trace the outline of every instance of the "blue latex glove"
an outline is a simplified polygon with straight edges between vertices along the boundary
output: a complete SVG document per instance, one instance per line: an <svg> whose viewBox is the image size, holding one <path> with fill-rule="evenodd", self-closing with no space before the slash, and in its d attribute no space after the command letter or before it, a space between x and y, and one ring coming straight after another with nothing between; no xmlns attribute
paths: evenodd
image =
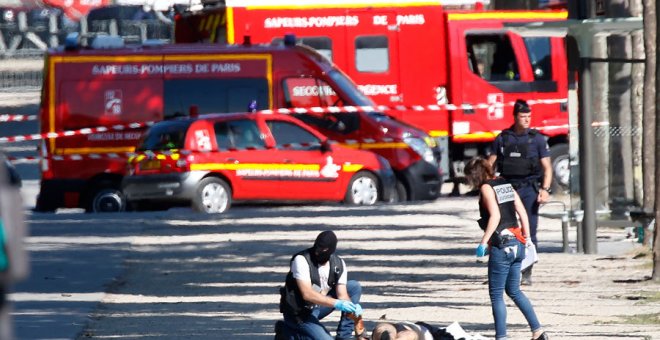
<svg viewBox="0 0 660 340"><path fill-rule="evenodd" d="M480 243L476 249L476 256L478 257L482 257L486 255L487 253L487 246L483 244Z"/></svg>
<svg viewBox="0 0 660 340"><path fill-rule="evenodd" d="M360 316L363 312L363 310L360 304L355 304L355 310L354 314L357 316Z"/></svg>
<svg viewBox="0 0 660 340"><path fill-rule="evenodd" d="M351 302L352 301L342 300L337 300L334 305L334 308L346 313L354 313L356 310L356 305Z"/></svg>

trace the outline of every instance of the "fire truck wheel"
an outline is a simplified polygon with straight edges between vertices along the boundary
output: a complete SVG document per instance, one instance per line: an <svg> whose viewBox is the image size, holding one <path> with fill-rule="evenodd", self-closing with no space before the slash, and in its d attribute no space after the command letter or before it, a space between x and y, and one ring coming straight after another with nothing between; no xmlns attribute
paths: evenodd
<svg viewBox="0 0 660 340"><path fill-rule="evenodd" d="M569 189L570 172L569 146L564 143L561 144L556 144L550 147L550 151L553 173L552 189L554 193L559 193Z"/></svg>
<svg viewBox="0 0 660 340"><path fill-rule="evenodd" d="M94 193L91 201L91 205L88 211L97 213L104 212L120 212L125 210L126 204L126 200L124 196L120 190L115 188L102 188Z"/></svg>
<svg viewBox="0 0 660 340"><path fill-rule="evenodd" d="M379 195L379 188L378 181L374 175L365 171L361 171L354 175L347 189L345 197L345 203L355 205L373 205L378 201Z"/></svg>
<svg viewBox="0 0 660 340"><path fill-rule="evenodd" d="M224 180L214 177L207 177L200 181L197 188L195 196L192 202L192 206L195 211L212 214L225 212L231 206L232 194L228 184Z"/></svg>

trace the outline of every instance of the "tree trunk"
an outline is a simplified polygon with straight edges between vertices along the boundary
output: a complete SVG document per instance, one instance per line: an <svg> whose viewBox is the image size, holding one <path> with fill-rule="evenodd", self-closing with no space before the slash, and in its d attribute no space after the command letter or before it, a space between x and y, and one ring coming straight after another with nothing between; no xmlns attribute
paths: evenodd
<svg viewBox="0 0 660 340"><path fill-rule="evenodd" d="M655 172L655 115L656 107L655 103L656 97L655 83L656 65L656 32L655 13L656 9L655 0L644 0L644 40L645 64L643 105L643 174L644 190L643 207L644 211L649 212L653 211L656 193Z"/></svg>
<svg viewBox="0 0 660 340"><path fill-rule="evenodd" d="M608 106L610 118L610 151L608 155L609 159L610 183L609 181L611 219L623 219L633 196L632 173L631 122L631 84L632 63L610 61L608 65L609 77ZM609 57L621 60L630 60L632 56L630 36L627 32L622 34L612 34L608 39Z"/></svg>
<svg viewBox="0 0 660 340"><path fill-rule="evenodd" d="M609 208L610 185L610 126L606 124L611 121L608 100L610 89L608 62L591 62L592 76L592 98L593 119L598 125L594 127L594 147L593 151L594 157L594 165L596 169L602 169L598 176L594 176L594 205L596 210L605 210ZM608 55L608 48L607 43L609 33L600 33L595 35L592 42L593 56L596 58L607 59Z"/></svg>
<svg viewBox="0 0 660 340"><path fill-rule="evenodd" d="M644 20L644 30L647 35L646 40L647 44L653 44L657 45L660 41L660 35L657 34L657 23L660 22L660 16L656 6L655 0L647 0L646 4ZM660 283L660 227L657 222L660 221L660 210L657 203L660 202L659 194L660 190L656 190L655 201L655 220L653 252L653 265L652 280ZM660 107L660 91L657 90L660 88L660 67L656 67L655 78L655 97L656 139L656 146L659 141L657 136L660 136L660 112L657 111ZM649 58L647 53L647 64L660 62L660 55L656 53L655 60ZM660 148L656 147L655 162L660 161ZM655 169L656 173L656 179L660 174L660 165L656 163Z"/></svg>
<svg viewBox="0 0 660 340"><path fill-rule="evenodd" d="M633 197L635 206L641 207L643 203L644 192L643 173L643 166L642 162L643 158L643 134L642 136L643 122L644 74L644 64L636 62L632 64L632 87L631 91L632 125L631 131L632 145L633 186L634 190ZM644 51L643 30L633 32L632 37L632 55L633 59L638 60L644 59Z"/></svg>

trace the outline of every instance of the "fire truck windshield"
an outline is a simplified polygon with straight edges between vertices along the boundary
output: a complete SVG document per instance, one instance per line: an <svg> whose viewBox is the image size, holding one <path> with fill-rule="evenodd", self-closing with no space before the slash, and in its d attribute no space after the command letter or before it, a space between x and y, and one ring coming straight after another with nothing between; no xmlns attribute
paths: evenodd
<svg viewBox="0 0 660 340"><path fill-rule="evenodd" d="M342 73L336 70L331 70L333 71L328 72L329 77L334 80L338 87L340 91L344 93L351 105L360 106L376 106L371 99L370 99L361 92L358 89L354 83Z"/></svg>

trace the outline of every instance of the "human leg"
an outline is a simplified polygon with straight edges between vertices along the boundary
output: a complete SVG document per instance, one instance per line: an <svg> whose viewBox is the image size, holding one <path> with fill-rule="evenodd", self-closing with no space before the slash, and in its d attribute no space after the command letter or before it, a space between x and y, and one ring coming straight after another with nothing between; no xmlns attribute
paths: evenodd
<svg viewBox="0 0 660 340"><path fill-rule="evenodd" d="M353 339L353 334L355 327L355 322L350 318L345 315L343 312L336 331L337 335L337 339ZM361 286L358 281L352 280L348 280L346 287L351 301L355 304L359 304L360 302L362 290L361 291Z"/></svg>
<svg viewBox="0 0 660 340"><path fill-rule="evenodd" d="M285 325L283 333L285 339L292 340L332 340L333 338L327 330L313 314L300 319L290 316L284 315L284 322Z"/></svg>
<svg viewBox="0 0 660 340"><path fill-rule="evenodd" d="M496 247L491 247L488 265L488 274L489 292L496 333L496 339L506 339L506 318L507 314L506 307L503 297L507 278L509 274L511 264L513 257L509 258L509 254L505 253L504 250Z"/></svg>
<svg viewBox="0 0 660 340"><path fill-rule="evenodd" d="M537 241L538 212L539 208L539 204L537 200L538 194L534 186L530 185L526 185L521 187L516 190L523 204L528 215L530 230L530 236L533 243L538 246Z"/></svg>
<svg viewBox="0 0 660 340"><path fill-rule="evenodd" d="M517 242L517 247L516 256L510 267L508 275L506 279L505 289L506 293L514 302L518 308L523 314L527 321L533 333L541 330L541 325L539 322L531 303L524 293L520 289L520 277L521 273L520 270L521 262L524 257L525 246L521 243Z"/></svg>

